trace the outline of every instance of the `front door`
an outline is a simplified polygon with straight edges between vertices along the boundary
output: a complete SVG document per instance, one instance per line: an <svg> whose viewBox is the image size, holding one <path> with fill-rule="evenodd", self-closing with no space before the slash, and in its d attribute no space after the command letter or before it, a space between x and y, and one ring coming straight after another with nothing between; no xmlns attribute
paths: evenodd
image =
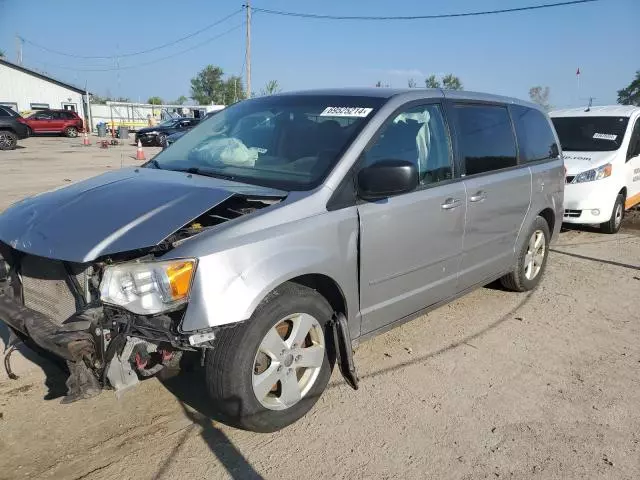
<svg viewBox="0 0 640 480"><path fill-rule="evenodd" d="M627 180L627 198L625 204L625 208L629 209L635 205L640 204L640 117L637 117L631 135L626 158Z"/></svg>
<svg viewBox="0 0 640 480"><path fill-rule="evenodd" d="M360 222L360 300L362 316L362 334L371 332L455 294L463 238L466 202L464 184L454 177L450 138L440 103L431 103L407 109L396 115L384 126L377 140L363 155L363 165L370 165L382 160L391 159L407 160L416 164L421 180L419 187L413 192L374 202L363 202L358 207Z"/></svg>
<svg viewBox="0 0 640 480"><path fill-rule="evenodd" d="M51 112L37 112L29 118L29 125L33 132L52 132L53 117Z"/></svg>
<svg viewBox="0 0 640 480"><path fill-rule="evenodd" d="M531 172L527 166L518 166L516 143L509 113L505 105L457 103L452 109L455 120L462 164L465 171L465 183L467 195L467 215L462 260L460 270L460 288L464 289L483 283L508 270L513 264L515 243L530 203L531 193Z"/></svg>

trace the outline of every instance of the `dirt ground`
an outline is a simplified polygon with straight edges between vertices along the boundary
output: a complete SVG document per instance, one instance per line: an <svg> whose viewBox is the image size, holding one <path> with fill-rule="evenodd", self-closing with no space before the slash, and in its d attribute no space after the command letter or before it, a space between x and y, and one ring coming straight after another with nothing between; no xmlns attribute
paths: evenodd
<svg viewBox="0 0 640 480"><path fill-rule="evenodd" d="M308 416L277 434L256 434L232 429L210 419L211 413L199 369L181 377L148 380L119 400L108 390L96 398L66 406L58 403L65 378L51 363L27 351L16 354L12 363L20 378L13 382L0 372L0 479L35 478L77 479L264 478L451 478L640 479L640 214L629 215L624 230L611 237L586 228L564 231L552 249L545 278L534 293L513 294L491 285L360 346L355 356L361 379L360 390L353 392L335 372L328 389ZM21 142L23 149L0 153L0 210L21 197L85 178L107 169L134 164L135 147L129 145L106 149L80 146L81 139L34 138ZM146 148L147 156L158 150Z"/></svg>

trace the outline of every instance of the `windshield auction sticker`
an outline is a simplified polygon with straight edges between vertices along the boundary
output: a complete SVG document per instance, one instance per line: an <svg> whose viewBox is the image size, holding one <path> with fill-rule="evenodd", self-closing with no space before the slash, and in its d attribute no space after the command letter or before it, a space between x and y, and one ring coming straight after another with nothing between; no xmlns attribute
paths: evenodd
<svg viewBox="0 0 640 480"><path fill-rule="evenodd" d="M372 110L372 108L354 107L328 107L320 113L320 116L345 117L367 117Z"/></svg>
<svg viewBox="0 0 640 480"><path fill-rule="evenodd" d="M600 139L605 140L614 141L617 139L617 135L613 134L594 133L593 138L596 139Z"/></svg>

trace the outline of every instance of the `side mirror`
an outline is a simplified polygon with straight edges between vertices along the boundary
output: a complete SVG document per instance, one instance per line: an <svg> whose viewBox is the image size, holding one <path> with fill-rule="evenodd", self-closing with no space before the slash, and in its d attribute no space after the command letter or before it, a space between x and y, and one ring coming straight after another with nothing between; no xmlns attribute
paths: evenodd
<svg viewBox="0 0 640 480"><path fill-rule="evenodd" d="M363 168L358 174L357 180L359 196L366 200L375 200L410 192L418 186L419 181L417 167L412 163L407 161L390 159L380 161L370 166Z"/></svg>
<svg viewBox="0 0 640 480"><path fill-rule="evenodd" d="M559 157L560 154L558 146L556 143L553 143L550 150L551 158L555 158Z"/></svg>

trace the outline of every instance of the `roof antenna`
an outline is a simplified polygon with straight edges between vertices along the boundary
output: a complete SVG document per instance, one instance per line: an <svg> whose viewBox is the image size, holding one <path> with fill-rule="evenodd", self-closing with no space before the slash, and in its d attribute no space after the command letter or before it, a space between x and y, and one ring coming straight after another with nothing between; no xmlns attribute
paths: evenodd
<svg viewBox="0 0 640 480"><path fill-rule="evenodd" d="M593 102L593 97L589 97L589 103L586 109L585 108L585 112L589 112Z"/></svg>

